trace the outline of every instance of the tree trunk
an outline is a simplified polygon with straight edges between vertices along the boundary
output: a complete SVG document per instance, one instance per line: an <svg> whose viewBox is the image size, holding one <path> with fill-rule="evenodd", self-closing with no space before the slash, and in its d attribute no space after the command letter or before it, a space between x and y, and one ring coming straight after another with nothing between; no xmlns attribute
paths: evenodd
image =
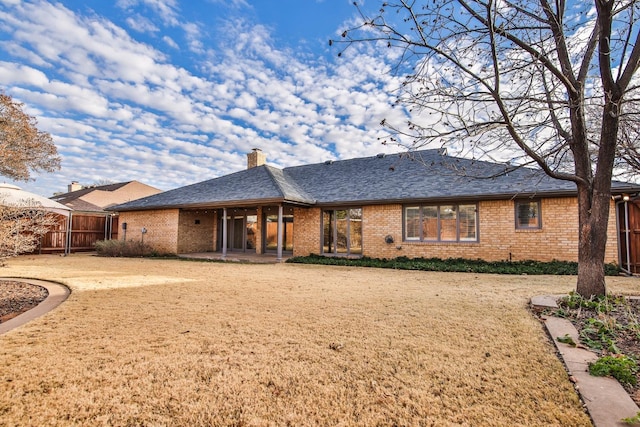
<svg viewBox="0 0 640 427"><path fill-rule="evenodd" d="M592 181L585 178L585 183L578 183L579 235L578 272L577 293L586 298L606 295L606 288L604 266L607 238L607 233L611 203L611 184L613 167L618 130L619 98L614 102L609 102L605 105L598 154L597 169Z"/></svg>
<svg viewBox="0 0 640 427"><path fill-rule="evenodd" d="M579 218L579 239L577 293L586 298L597 296L606 295L606 288L604 267L609 213L611 199L609 195L592 195L588 189L578 189Z"/></svg>

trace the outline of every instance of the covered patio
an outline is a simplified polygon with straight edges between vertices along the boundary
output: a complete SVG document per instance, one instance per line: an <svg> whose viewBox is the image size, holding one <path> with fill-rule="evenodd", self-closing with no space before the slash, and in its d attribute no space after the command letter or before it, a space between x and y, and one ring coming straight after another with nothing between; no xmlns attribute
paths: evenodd
<svg viewBox="0 0 640 427"><path fill-rule="evenodd" d="M283 173L284 171L264 164L264 157L259 150L255 150L248 155L248 169L123 204L108 209L119 212L124 239L132 238L142 240L160 252L176 254L211 253L222 258L243 254L256 256L273 257L278 261L293 254L294 210L301 212L298 208L308 208L315 205L316 200Z"/></svg>
<svg viewBox="0 0 640 427"><path fill-rule="evenodd" d="M293 207L289 205L279 204L275 206L266 206L235 208L224 207L218 210L216 245L217 250L222 258L228 257L228 253L260 256L272 255L279 261L285 256L293 252L293 228L294 224Z"/></svg>

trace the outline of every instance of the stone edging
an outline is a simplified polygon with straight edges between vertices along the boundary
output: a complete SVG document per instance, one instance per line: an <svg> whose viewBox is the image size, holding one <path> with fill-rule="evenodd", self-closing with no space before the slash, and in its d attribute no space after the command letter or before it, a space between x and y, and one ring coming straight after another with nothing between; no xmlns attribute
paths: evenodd
<svg viewBox="0 0 640 427"><path fill-rule="evenodd" d="M66 286L56 283L33 279L18 278L0 277L0 280L10 280L22 282L47 288L48 294L47 298L35 307L5 322L0 324L0 335L5 333L26 323L54 309L68 298L70 291Z"/></svg>
<svg viewBox="0 0 640 427"><path fill-rule="evenodd" d="M558 341L556 337L563 337L568 334L577 344L579 340L579 335L577 330L569 320L552 316L543 316L544 323L548 333L556 347L557 351L563 362L572 381L586 407L595 427L626 426L622 419L636 416L640 410L633 400L617 380L609 377L596 377L589 374L588 369L589 363L597 360L596 354L586 349L572 346ZM562 296L538 296L531 299L531 307L537 311L558 308L556 301Z"/></svg>

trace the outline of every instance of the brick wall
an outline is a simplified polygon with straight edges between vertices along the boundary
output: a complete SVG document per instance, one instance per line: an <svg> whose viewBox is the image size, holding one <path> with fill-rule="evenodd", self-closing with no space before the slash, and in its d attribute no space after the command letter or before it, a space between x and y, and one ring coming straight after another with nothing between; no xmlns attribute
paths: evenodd
<svg viewBox="0 0 640 427"><path fill-rule="evenodd" d="M363 255L381 258L392 258L400 256L415 257L433 257L444 258L459 257L471 259L500 260L522 260L533 259L542 261L559 260L576 261L578 248L577 198L555 198L541 200L542 230L515 230L514 200L486 201L478 203L479 225L478 242L453 243L421 242L406 242L402 240L402 204L363 206ZM301 256L320 252L320 208L304 209L300 208L295 210L295 240L294 255ZM618 262L618 257L615 212L615 206L612 202L609 225L606 262ZM387 236L391 236L395 242L390 244L385 241Z"/></svg>
<svg viewBox="0 0 640 427"><path fill-rule="evenodd" d="M321 209L317 208L294 208L294 236L293 241L294 243L293 256L306 256L312 254L320 254L321 214Z"/></svg>
<svg viewBox="0 0 640 427"><path fill-rule="evenodd" d="M141 228L146 228L147 232L144 236L144 241L158 251L163 253L172 254L178 253L177 234L179 218L179 209L167 209L163 210L156 210L125 212L120 212L120 224L127 223L126 240L142 240ZM119 236L120 240L124 238L124 233L120 229Z"/></svg>
<svg viewBox="0 0 640 427"><path fill-rule="evenodd" d="M213 210L204 210L192 211L184 210L179 213L178 231L177 248L178 253L210 252L214 250L216 241L215 214Z"/></svg>
<svg viewBox="0 0 640 427"><path fill-rule="evenodd" d="M257 221L256 244L256 254L259 255L263 253L264 246L263 235L262 231L264 223L263 222L263 208L259 207L257 210Z"/></svg>

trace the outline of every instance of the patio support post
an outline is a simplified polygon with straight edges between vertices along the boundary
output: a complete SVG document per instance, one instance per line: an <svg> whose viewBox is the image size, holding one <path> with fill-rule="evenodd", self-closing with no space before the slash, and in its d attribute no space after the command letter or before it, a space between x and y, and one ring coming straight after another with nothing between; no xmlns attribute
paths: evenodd
<svg viewBox="0 0 640 427"><path fill-rule="evenodd" d="M278 212L277 235L277 260L280 261L282 260L283 246L283 234L284 230L283 223L283 207L281 204L278 208Z"/></svg>
<svg viewBox="0 0 640 427"><path fill-rule="evenodd" d="M72 236L72 212L69 212L65 241L64 256L69 255L71 252Z"/></svg>
<svg viewBox="0 0 640 427"><path fill-rule="evenodd" d="M222 220L223 224L222 247L222 258L226 257L227 253L227 208L223 208L223 216Z"/></svg>
<svg viewBox="0 0 640 427"><path fill-rule="evenodd" d="M108 236L110 226L109 225L109 220L110 216L109 214L105 214L105 218L104 237L104 241L109 240L109 234Z"/></svg>

